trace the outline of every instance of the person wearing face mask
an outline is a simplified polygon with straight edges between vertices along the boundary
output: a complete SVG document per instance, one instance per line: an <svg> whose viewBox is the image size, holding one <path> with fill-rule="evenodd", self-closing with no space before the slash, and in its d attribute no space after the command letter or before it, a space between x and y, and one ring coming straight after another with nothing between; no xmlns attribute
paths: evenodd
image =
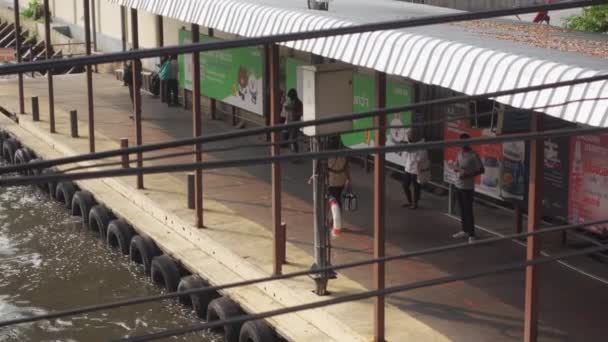
<svg viewBox="0 0 608 342"><path fill-rule="evenodd" d="M457 155L456 161L452 167L457 177L455 184L461 217L461 231L453 235L453 238L463 238L468 237L470 243L476 239L475 232L475 228L473 208L473 204L475 188L475 177L484 173L484 167L478 154L468 145L464 145ZM463 140L471 138L468 134L464 133L459 138Z"/></svg>

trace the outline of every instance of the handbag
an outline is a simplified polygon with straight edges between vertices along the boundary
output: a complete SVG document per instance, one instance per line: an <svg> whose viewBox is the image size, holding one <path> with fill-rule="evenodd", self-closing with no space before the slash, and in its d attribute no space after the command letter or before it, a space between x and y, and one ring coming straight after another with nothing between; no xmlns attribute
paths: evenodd
<svg viewBox="0 0 608 342"><path fill-rule="evenodd" d="M417 175L417 182L420 184L425 184L431 181L432 174L431 173L431 164L429 159L427 158L423 158L425 159L420 160L417 167L418 174Z"/></svg>
<svg viewBox="0 0 608 342"><path fill-rule="evenodd" d="M352 192L352 189L349 185L342 197L343 197L343 210L353 212L351 211L356 211L358 208L358 200L356 195Z"/></svg>

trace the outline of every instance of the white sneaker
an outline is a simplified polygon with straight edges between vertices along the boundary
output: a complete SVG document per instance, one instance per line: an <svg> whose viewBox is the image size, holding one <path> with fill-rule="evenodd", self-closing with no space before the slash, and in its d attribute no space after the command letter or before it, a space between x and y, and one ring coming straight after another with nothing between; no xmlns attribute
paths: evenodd
<svg viewBox="0 0 608 342"><path fill-rule="evenodd" d="M466 232L462 231L459 232L454 234L453 233L452 238L458 239L456 238L463 238L468 236L468 234Z"/></svg>
<svg viewBox="0 0 608 342"><path fill-rule="evenodd" d="M468 241L468 243L472 243L478 240L477 239L475 236L469 236Z"/></svg>

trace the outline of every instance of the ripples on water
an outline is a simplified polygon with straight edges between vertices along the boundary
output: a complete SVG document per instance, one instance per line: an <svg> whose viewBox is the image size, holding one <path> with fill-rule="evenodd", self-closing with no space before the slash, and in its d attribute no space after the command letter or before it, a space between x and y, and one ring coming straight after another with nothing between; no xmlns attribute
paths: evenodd
<svg viewBox="0 0 608 342"><path fill-rule="evenodd" d="M59 204L50 200L47 195L31 187L20 187L7 189L0 188L0 320L23 317L86 305L97 304L130 297L160 294L159 290L125 257L109 250L91 232L83 230L79 218L70 217L65 209ZM0 341L106 341L114 338L137 335L200 322L192 312L171 301L139 305L75 317L15 326L0 329ZM197 335L174 337L174 341L220 341L219 336L202 333Z"/></svg>

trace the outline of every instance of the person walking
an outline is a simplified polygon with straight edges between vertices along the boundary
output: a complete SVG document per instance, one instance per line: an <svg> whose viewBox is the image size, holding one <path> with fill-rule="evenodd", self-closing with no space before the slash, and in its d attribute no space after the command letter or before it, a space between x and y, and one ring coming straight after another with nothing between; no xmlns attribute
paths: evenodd
<svg viewBox="0 0 608 342"><path fill-rule="evenodd" d="M297 122L301 120L303 113L303 104L299 98L296 90L292 88L288 91L285 106L285 110L287 119L287 123ZM298 128L290 128L289 130L290 150L295 153L299 152L298 136L299 130Z"/></svg>
<svg viewBox="0 0 608 342"><path fill-rule="evenodd" d="M351 181L351 176L347 158L340 156L336 156L328 158L328 192L330 196L335 198L341 209L342 207L342 195L346 187L348 187ZM342 146L338 137L334 137L330 147L333 149L338 149Z"/></svg>
<svg viewBox="0 0 608 342"><path fill-rule="evenodd" d="M161 95L161 102L168 103L168 88L167 83L169 78L170 68L170 58L166 57L163 57L159 66L159 70L158 75L160 81Z"/></svg>
<svg viewBox="0 0 608 342"><path fill-rule="evenodd" d="M464 145L457 155L457 159L453 166L453 170L458 177L455 183L461 218L461 231L453 235L453 238L461 238L468 237L470 243L476 239L473 206L475 181L475 177L484 173L485 169L478 154L468 145ZM470 138L469 134L464 133L460 135L460 139L465 140Z"/></svg>
<svg viewBox="0 0 608 342"><path fill-rule="evenodd" d="M177 106L178 104L179 89L178 82L179 71L179 67L176 55L172 55L169 60L167 82L167 101L169 106Z"/></svg>
<svg viewBox="0 0 608 342"><path fill-rule="evenodd" d="M133 76L132 63L131 61L127 61L123 72L123 83L127 85L129 90L129 94L132 105L134 105L133 96L134 96L133 91Z"/></svg>
<svg viewBox="0 0 608 342"><path fill-rule="evenodd" d="M402 184L403 189L407 202L403 204L404 207L408 207L412 209L417 209L421 194L421 183L422 183L420 175L423 171L422 168L428 166L428 154L426 150L418 150L414 151L404 151L402 154L404 165L404 174ZM418 142L414 134L413 130L409 129L406 134L407 143L413 143ZM413 195L412 192L412 186L413 188Z"/></svg>

